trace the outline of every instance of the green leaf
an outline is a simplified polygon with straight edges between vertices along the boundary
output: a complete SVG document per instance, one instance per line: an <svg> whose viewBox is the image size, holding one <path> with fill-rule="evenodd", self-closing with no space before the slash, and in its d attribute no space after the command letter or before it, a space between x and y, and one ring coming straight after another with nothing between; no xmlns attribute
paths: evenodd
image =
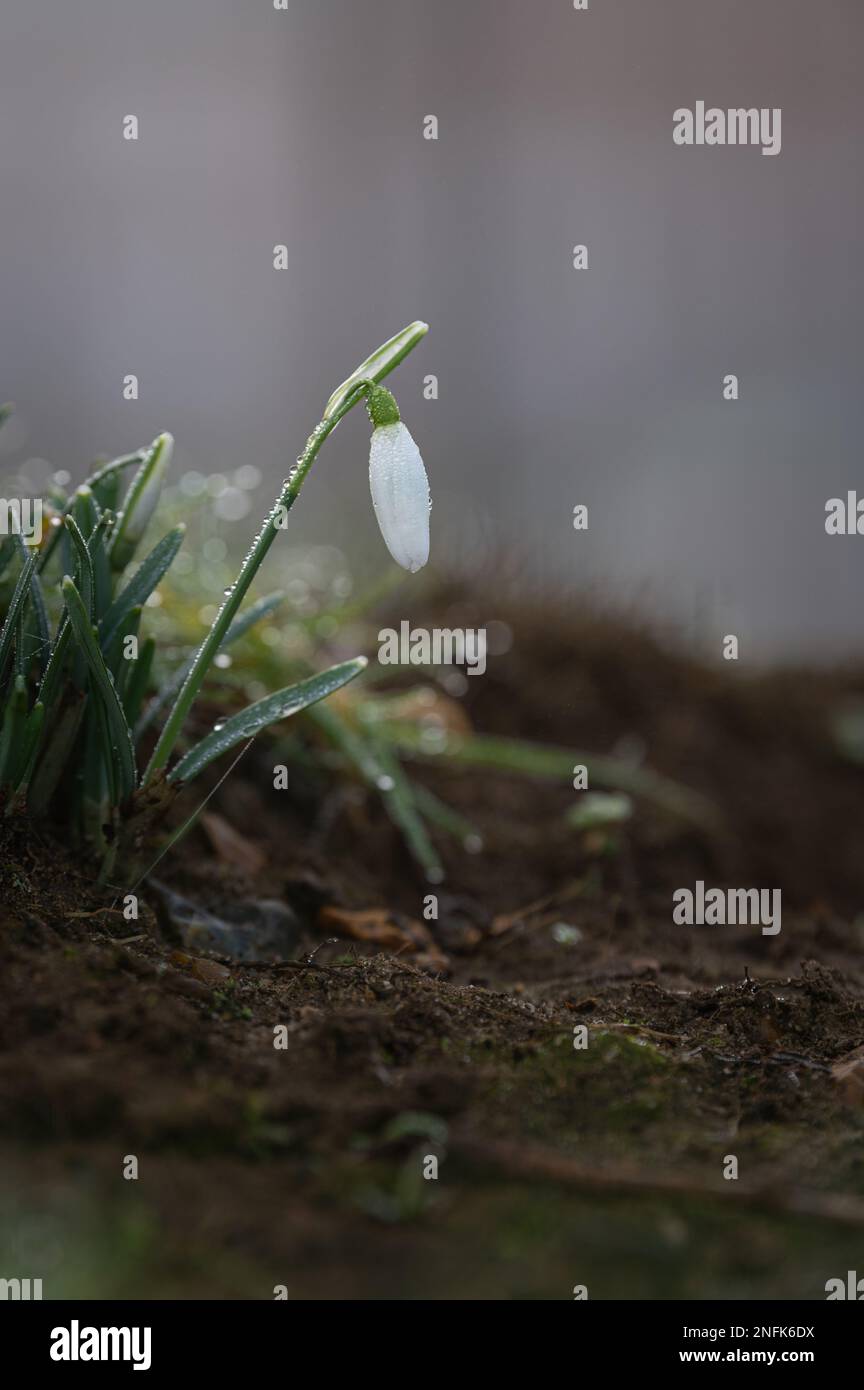
<svg viewBox="0 0 864 1390"><path fill-rule="evenodd" d="M51 639L47 611L44 594L38 572L38 565L32 569L30 580L30 594L31 610L36 629L38 664L40 670L44 670L51 648Z"/></svg>
<svg viewBox="0 0 864 1390"><path fill-rule="evenodd" d="M16 628L19 613L29 594L30 582L38 557L38 552L34 549L28 556L21 570L7 610L6 618L0 634L0 683L2 681Z"/></svg>
<svg viewBox="0 0 864 1390"><path fill-rule="evenodd" d="M16 765L20 754L22 735L27 721L28 707L27 685L24 676L20 674L15 677L12 695L7 697L4 707L2 730L0 734L0 784L4 785L14 781L17 769Z"/></svg>
<svg viewBox="0 0 864 1390"><path fill-rule="evenodd" d="M373 352L333 393L326 404L324 419L328 419L337 412L354 390L364 381L379 382L396 367L428 332L428 324L421 321L414 321Z"/></svg>
<svg viewBox="0 0 864 1390"><path fill-rule="evenodd" d="M95 483L91 483L93 494L99 506L103 511L108 510L112 512L117 512L120 493L120 486L121 480L120 473L115 471L107 474L98 479Z"/></svg>
<svg viewBox="0 0 864 1390"><path fill-rule="evenodd" d="M479 734L465 735L425 729L404 721L389 721L379 713L376 717L382 736L409 756L448 761L467 766L484 767L514 774L566 782L572 779L574 765L586 765L591 785L640 797L673 816L697 826L710 835L722 835L726 832L721 816L713 803L699 793L667 777L613 756L600 755L514 739ZM371 702L363 708L364 717L369 718L376 705ZM377 702L380 711L386 708L386 701Z"/></svg>
<svg viewBox="0 0 864 1390"><path fill-rule="evenodd" d="M466 850L476 852L482 847L482 838L476 825L434 794L421 783L412 781L414 796L418 809L429 823L437 826L458 839Z"/></svg>
<svg viewBox="0 0 864 1390"><path fill-rule="evenodd" d="M93 582L92 611L94 618L98 618L110 601L112 582L105 537L114 520L113 513L106 513L101 509L91 488L85 484L78 488L72 502L71 513L77 524L81 535L85 540L92 570Z"/></svg>
<svg viewBox="0 0 864 1390"><path fill-rule="evenodd" d="M445 874L436 850L430 838L418 806L413 785L390 748L367 728L364 732L371 738L373 749L383 773L376 785L393 822L401 832L414 858L422 867L429 882L436 883L443 881Z"/></svg>
<svg viewBox="0 0 864 1390"><path fill-rule="evenodd" d="M44 667L50 647L50 637L44 600L38 578L37 566L29 566L30 581L27 598L20 606L16 621L15 654L15 670L17 675L28 677L36 657L40 670ZM29 551L22 537L18 534L14 538L21 555L23 566L27 566Z"/></svg>
<svg viewBox="0 0 864 1390"><path fill-rule="evenodd" d="M38 700L29 713L23 726L20 742L20 748L9 773L10 780L15 787L14 795L10 797L6 812L7 816L21 809L26 799L27 788L36 758L44 722L44 707Z"/></svg>
<svg viewBox="0 0 864 1390"><path fill-rule="evenodd" d="M103 655L106 665L114 680L118 695L125 707L124 692L130 671L134 666L138 657L126 657L125 650L129 638L138 638L143 608L139 605L130 609L124 620L115 630L112 640L106 647L103 643Z"/></svg>
<svg viewBox="0 0 864 1390"><path fill-rule="evenodd" d="M61 694L63 681L67 674L65 667L66 658L70 649L72 630L67 615L61 621L59 632L43 675L39 688L39 698L44 705L49 721L53 719L53 706Z"/></svg>
<svg viewBox="0 0 864 1390"><path fill-rule="evenodd" d="M85 485L90 486L95 492L102 483L111 478L119 477L120 473L129 468L141 465L147 456L148 450L141 449L127 455L119 457L99 467L86 478Z"/></svg>
<svg viewBox="0 0 864 1390"><path fill-rule="evenodd" d="M116 459L102 466L89 475L82 486L91 488L98 504L104 510L115 510L121 472L130 467L140 464L146 456L146 451L138 451L132 454ZM63 526L53 525L49 531L47 539L42 548L38 568L40 572L44 571L63 533ZM74 498L67 503L55 488L50 495L54 506L65 516L74 504Z"/></svg>
<svg viewBox="0 0 864 1390"><path fill-rule="evenodd" d="M70 702L60 709L48 725L38 762L31 756L31 762L35 763L35 775L32 766L28 766L15 798L27 791L27 812L38 818L47 812L55 790L77 743L81 722L87 702L86 697L79 692L71 692Z"/></svg>
<svg viewBox="0 0 864 1390"><path fill-rule="evenodd" d="M69 509L77 524L82 535L89 538L99 521L101 511L91 488L86 483L78 487L73 495Z"/></svg>
<svg viewBox="0 0 864 1390"><path fill-rule="evenodd" d="M121 571L131 559L156 507L173 452L173 437L167 433L161 433L154 441L130 485L109 549L110 564L115 571Z"/></svg>
<svg viewBox="0 0 864 1390"><path fill-rule="evenodd" d="M129 728L113 682L105 664L96 636L83 601L72 579L67 575L62 582L62 588L72 629L89 667L92 688L104 708L106 725L109 736L104 752L107 765L115 769L118 800L125 800L135 790L136 774L134 752Z"/></svg>
<svg viewBox="0 0 864 1390"><path fill-rule="evenodd" d="M244 635L255 624L274 611L283 601L285 593L278 591L256 601L230 625L218 650L223 650ZM144 714L135 726L134 735L136 741L152 723L155 717L179 692L190 672L195 658L193 654L169 679L151 702Z"/></svg>
<svg viewBox="0 0 864 1390"><path fill-rule="evenodd" d="M444 876L440 861L428 835L416 801L412 784L389 749L366 728L358 732L331 707L322 706L311 711L309 716L331 742L355 768L368 786L380 796L389 816L404 838L412 855L421 866L430 882L440 882Z"/></svg>
<svg viewBox="0 0 864 1390"><path fill-rule="evenodd" d="M182 543L186 528L182 522L168 533L153 549L130 580L105 613L100 626L102 647L105 651L132 608L144 605L171 565Z"/></svg>
<svg viewBox="0 0 864 1390"><path fill-rule="evenodd" d="M108 734L105 722L104 707L97 698L88 702L78 757L80 796L76 797L76 809L80 818L80 826L88 842L96 849L104 853L106 847L102 826L110 817L109 804L116 801L116 779L109 770L103 752Z"/></svg>
<svg viewBox="0 0 864 1390"><path fill-rule="evenodd" d="M245 740L253 737L263 728L290 716L327 697L356 677L367 665L366 657L358 657L335 666L324 672L274 693L251 705L241 712L225 720L182 758L170 773L168 780L190 780L213 760Z"/></svg>
<svg viewBox="0 0 864 1390"><path fill-rule="evenodd" d="M155 652L155 640L148 636L140 645L137 660L133 663L132 670L127 679L123 698L124 710L129 727L133 728L138 720L141 708L150 678Z"/></svg>
<svg viewBox="0 0 864 1390"><path fill-rule="evenodd" d="M65 527L72 540L77 559L77 566L76 573L80 583L80 592L88 617L88 621L92 619L93 609L94 575L92 561L87 544L81 531L74 517L70 514L65 517Z"/></svg>

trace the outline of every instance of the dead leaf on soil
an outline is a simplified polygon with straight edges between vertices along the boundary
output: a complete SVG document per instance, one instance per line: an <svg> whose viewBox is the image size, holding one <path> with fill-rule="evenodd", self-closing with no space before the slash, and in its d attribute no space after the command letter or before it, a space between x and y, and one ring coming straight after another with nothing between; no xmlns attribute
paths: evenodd
<svg viewBox="0 0 864 1390"><path fill-rule="evenodd" d="M173 965L179 969L187 972L205 984L213 986L223 983L231 978L231 971L219 963L206 959L192 956L178 950L173 950L170 955L170 959Z"/></svg>
<svg viewBox="0 0 864 1390"><path fill-rule="evenodd" d="M407 952L416 956L416 963L427 969L448 969L449 962L424 924L419 921L394 914L385 908L351 911L328 905L320 910L317 924L323 932L334 931L340 935L365 943L400 952Z"/></svg>
<svg viewBox="0 0 864 1390"><path fill-rule="evenodd" d="M203 812L200 818L200 823L214 851L221 860L251 875L255 875L263 869L267 862L266 854L231 825L219 814L211 812Z"/></svg>

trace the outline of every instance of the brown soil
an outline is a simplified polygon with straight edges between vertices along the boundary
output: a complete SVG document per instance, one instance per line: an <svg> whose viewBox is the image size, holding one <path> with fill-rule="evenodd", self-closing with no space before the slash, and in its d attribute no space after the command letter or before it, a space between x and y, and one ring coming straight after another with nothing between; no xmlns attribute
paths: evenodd
<svg viewBox="0 0 864 1390"><path fill-rule="evenodd" d="M829 732L832 713L863 686L855 674L790 674L748 679L725 666L707 670L612 622L549 613L514 612L514 648L469 685L465 706L477 729L603 752L639 739L651 767L711 797L726 825L716 838L683 827L645 804L614 838L576 832L563 822L573 791L496 773L421 767L416 776L480 827L486 848L474 856L442 839L448 878L439 890L423 882L375 797L313 769L294 778L290 792L270 792L273 752L258 744L208 808L244 840L215 852L213 831L196 830L158 866L159 881L217 915L232 903L274 898L292 908L299 938L295 962L243 964L180 945L168 927L161 891L143 888L140 920L130 923L75 859L45 837L7 827L0 871L0 1210L0 1276L43 1277L46 1297L271 1297L279 1284L294 1298L571 1298L574 1285L587 1285L590 1297L822 1298L826 1280L860 1267L864 1229L864 994L861 823L864 772L839 756ZM671 893L694 883L783 889L782 933L768 938L755 927L680 927L671 922ZM441 916L424 942L423 898L438 891ZM250 843L263 855L262 867L237 867ZM384 948L345 936L377 929ZM128 1155L139 1159L138 1181L122 1177ZM723 1179L728 1155L738 1157L738 1181ZM422 1176L429 1155L439 1158L437 1182ZM276 1026L286 1025L285 1048L273 1047ZM460 622L483 622L483 611L467 609Z"/></svg>

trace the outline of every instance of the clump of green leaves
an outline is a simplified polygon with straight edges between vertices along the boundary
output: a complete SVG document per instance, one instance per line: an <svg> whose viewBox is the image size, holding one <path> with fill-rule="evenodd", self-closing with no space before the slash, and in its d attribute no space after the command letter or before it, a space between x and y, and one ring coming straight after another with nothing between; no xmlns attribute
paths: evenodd
<svg viewBox="0 0 864 1390"><path fill-rule="evenodd" d="M0 547L0 574L19 565L0 634L0 791L7 815L64 820L73 841L101 857L103 877L113 870L129 831L160 812L172 790L196 777L215 759L252 738L262 729L321 701L357 676L367 663L363 656L346 661L273 692L227 718L171 763L187 718L218 655L276 605L278 595L241 610L247 592L285 520L324 441L347 412L367 396L422 338L427 325L415 322L372 354L335 392L252 543L200 647L169 688L143 709L152 678L155 643L141 628L145 607L183 544L184 526L173 526L136 566L134 562L157 508L174 445L170 435L161 433L150 447L100 466L71 496L52 495L48 529L39 546L28 547L20 536L8 536ZM152 744L155 709L162 718L149 759L140 756L145 734Z"/></svg>

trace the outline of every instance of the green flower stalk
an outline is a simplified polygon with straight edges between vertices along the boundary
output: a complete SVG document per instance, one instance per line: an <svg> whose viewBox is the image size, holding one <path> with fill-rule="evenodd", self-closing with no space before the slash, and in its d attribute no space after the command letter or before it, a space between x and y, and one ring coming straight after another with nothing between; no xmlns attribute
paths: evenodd
<svg viewBox="0 0 864 1390"><path fill-rule="evenodd" d="M145 787L165 767L208 670L222 643L252 582L279 530L284 529L288 515L324 442L345 415L363 398L374 393L381 379L393 369L427 332L428 326L418 320L396 335L373 354L331 396L322 419L310 435L294 467L284 481L283 488L247 553L235 582L228 591L210 630L195 657L151 757L143 778ZM419 552L414 548L409 554L414 560ZM395 403L389 392L381 392L385 396Z"/></svg>

